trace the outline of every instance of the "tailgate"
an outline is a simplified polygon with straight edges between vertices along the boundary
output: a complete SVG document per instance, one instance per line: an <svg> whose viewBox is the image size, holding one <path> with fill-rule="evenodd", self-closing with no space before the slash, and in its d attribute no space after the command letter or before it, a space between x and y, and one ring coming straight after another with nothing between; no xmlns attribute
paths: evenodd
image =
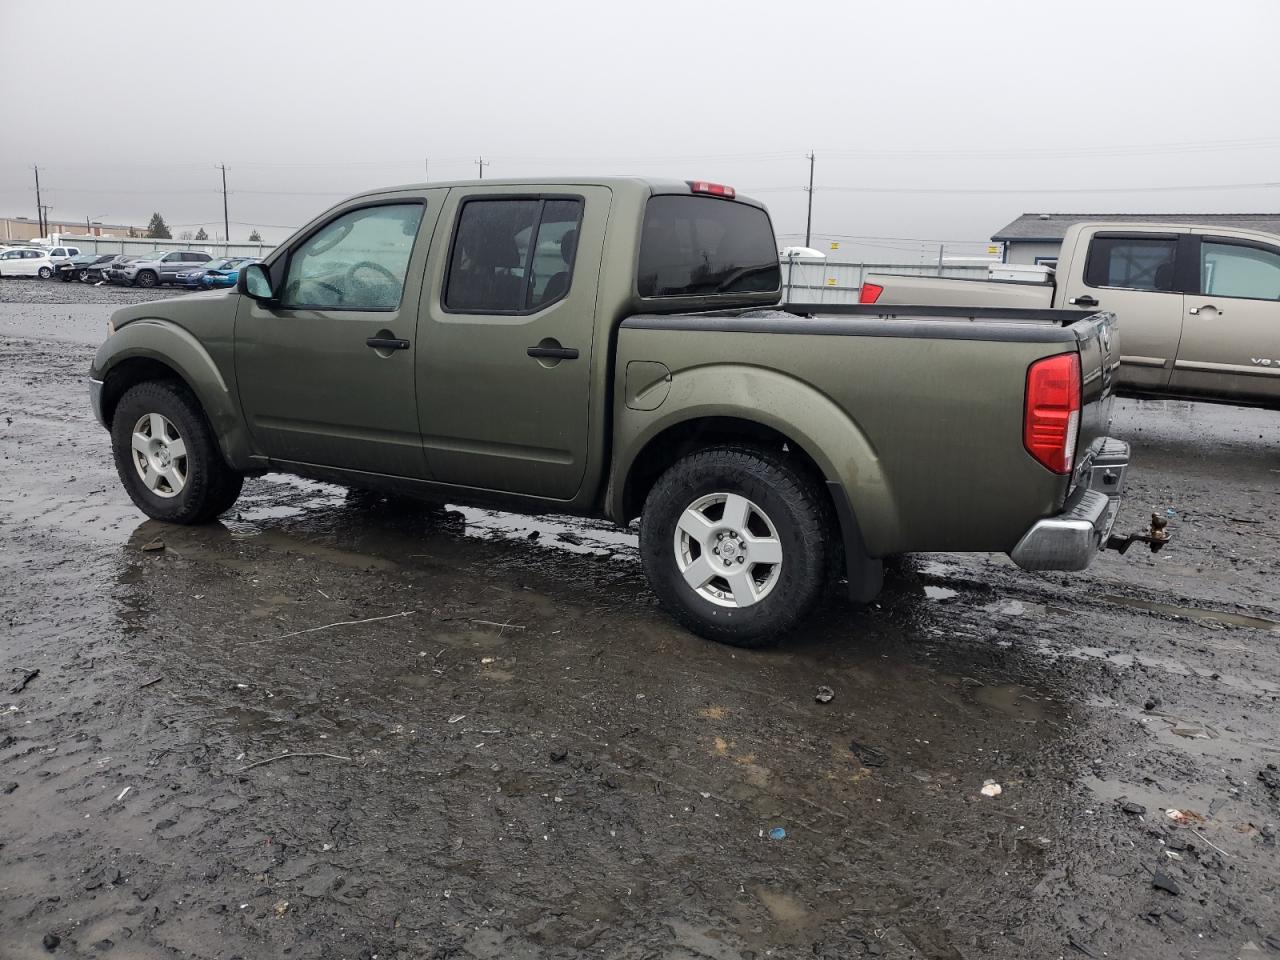
<svg viewBox="0 0 1280 960"><path fill-rule="evenodd" d="M1076 336L1080 351L1082 399L1075 471L1072 487L1088 474L1089 467L1109 434L1116 381L1120 362L1119 339L1115 314L1108 312L1101 312L1085 316L1071 325Z"/></svg>

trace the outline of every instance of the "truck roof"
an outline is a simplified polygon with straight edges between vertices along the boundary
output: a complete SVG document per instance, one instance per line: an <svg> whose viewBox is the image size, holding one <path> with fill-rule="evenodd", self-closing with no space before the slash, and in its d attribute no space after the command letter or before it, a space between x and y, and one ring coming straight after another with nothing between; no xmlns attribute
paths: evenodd
<svg viewBox="0 0 1280 960"><path fill-rule="evenodd" d="M421 182L382 187L357 194L353 197L376 196L397 191L447 187L483 187L578 186L605 186L618 193L633 192L647 196L652 195L693 194L690 184L698 181L626 176L608 176L604 177L545 177L523 178L492 178ZM733 200L764 209L764 203L736 192Z"/></svg>

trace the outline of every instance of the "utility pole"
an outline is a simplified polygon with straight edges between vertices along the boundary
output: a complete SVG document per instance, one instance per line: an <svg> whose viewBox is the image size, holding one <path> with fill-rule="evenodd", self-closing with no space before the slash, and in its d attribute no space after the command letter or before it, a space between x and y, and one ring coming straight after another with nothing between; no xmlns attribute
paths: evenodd
<svg viewBox="0 0 1280 960"><path fill-rule="evenodd" d="M220 164L222 176L222 190L224 206L224 242L228 245L225 252L229 253L229 219L227 195L226 172L226 168L225 164Z"/></svg>
<svg viewBox="0 0 1280 960"><path fill-rule="evenodd" d="M424 158L424 182L429 182L429 158Z"/></svg>
<svg viewBox="0 0 1280 960"><path fill-rule="evenodd" d="M812 149L807 158L810 162L809 183L807 190L808 194L808 207L806 227L806 234L805 247L811 246L811 233L813 201L814 179L815 155Z"/></svg>
<svg viewBox="0 0 1280 960"><path fill-rule="evenodd" d="M41 199L38 165L34 166L36 196L37 196L38 228L41 236L45 236L44 223L44 210Z"/></svg>
<svg viewBox="0 0 1280 960"><path fill-rule="evenodd" d="M483 171L484 167L490 165L490 163L483 160L482 156L477 160L477 164L479 172L479 179L483 179Z"/></svg>

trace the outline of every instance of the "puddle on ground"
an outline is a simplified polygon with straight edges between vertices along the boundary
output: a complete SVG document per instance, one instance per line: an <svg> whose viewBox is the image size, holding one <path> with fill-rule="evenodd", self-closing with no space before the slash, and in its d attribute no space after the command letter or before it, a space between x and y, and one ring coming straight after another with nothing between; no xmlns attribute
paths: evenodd
<svg viewBox="0 0 1280 960"><path fill-rule="evenodd" d="M924 586L924 592L927 599L940 602L952 599L959 595L959 591L951 588L935 586Z"/></svg>
<svg viewBox="0 0 1280 960"><path fill-rule="evenodd" d="M1113 595L1104 595L1099 598L1109 603L1145 611L1194 620L1220 623L1236 626L1246 627L1280 633L1280 621L1234 613L1226 611L1199 609Z"/></svg>

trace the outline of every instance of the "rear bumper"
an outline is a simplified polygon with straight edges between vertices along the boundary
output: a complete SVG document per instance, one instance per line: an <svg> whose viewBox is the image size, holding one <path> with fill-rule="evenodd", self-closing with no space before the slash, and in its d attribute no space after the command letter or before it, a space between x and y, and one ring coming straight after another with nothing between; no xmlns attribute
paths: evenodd
<svg viewBox="0 0 1280 960"><path fill-rule="evenodd" d="M1081 484L1058 515L1038 521L1028 530L1010 554L1015 563L1026 570L1082 570L1088 567L1095 554L1105 546L1118 512L1129 459L1129 445L1109 437L1098 449L1091 463L1088 485Z"/></svg>

